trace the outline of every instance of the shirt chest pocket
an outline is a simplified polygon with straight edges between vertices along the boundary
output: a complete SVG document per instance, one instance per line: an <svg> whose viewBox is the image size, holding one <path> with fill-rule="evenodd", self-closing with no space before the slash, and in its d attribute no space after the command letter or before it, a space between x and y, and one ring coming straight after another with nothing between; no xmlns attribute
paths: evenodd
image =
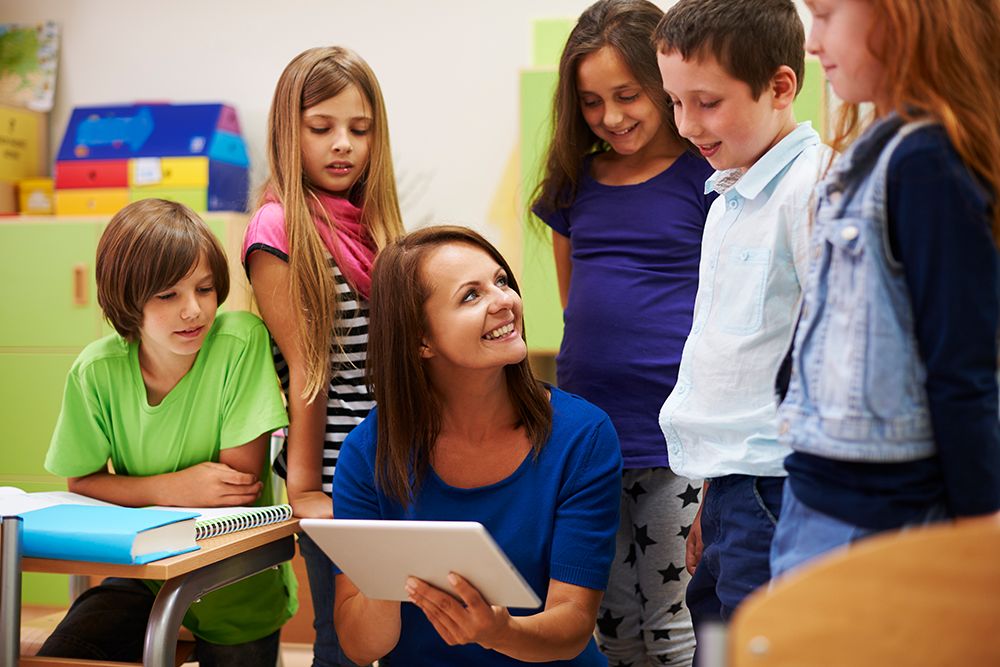
<svg viewBox="0 0 1000 667"><path fill-rule="evenodd" d="M750 335L760 330L763 323L764 300L771 257L771 248L732 247L726 256L722 258L722 270L719 275L719 326L721 331L729 334L743 336Z"/></svg>

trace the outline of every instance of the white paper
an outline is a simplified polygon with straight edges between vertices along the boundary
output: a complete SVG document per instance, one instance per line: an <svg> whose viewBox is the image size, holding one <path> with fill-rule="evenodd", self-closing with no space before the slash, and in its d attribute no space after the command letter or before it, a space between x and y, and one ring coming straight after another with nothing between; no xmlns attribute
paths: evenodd
<svg viewBox="0 0 1000 667"><path fill-rule="evenodd" d="M133 162L134 166L133 183L137 185L144 185L157 184L162 181L162 175L161 162L160 158L136 158Z"/></svg>

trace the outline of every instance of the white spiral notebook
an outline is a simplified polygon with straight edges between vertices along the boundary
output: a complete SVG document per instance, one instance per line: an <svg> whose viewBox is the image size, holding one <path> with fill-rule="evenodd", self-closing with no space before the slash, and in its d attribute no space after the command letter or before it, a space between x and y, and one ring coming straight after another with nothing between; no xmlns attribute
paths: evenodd
<svg viewBox="0 0 1000 667"><path fill-rule="evenodd" d="M287 503L273 506L255 507L191 508L156 508L190 511L200 515L195 522L195 539L200 540L230 533L263 526L292 518L292 508Z"/></svg>

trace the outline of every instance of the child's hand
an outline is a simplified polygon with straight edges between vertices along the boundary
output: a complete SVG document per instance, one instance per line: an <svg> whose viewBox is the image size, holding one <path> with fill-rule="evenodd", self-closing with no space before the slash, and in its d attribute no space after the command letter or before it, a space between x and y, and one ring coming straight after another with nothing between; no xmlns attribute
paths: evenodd
<svg viewBox="0 0 1000 667"><path fill-rule="evenodd" d="M308 491L293 495L290 494L289 501L293 510L293 515L297 518L333 518L333 504L330 497L321 491Z"/></svg>
<svg viewBox="0 0 1000 667"><path fill-rule="evenodd" d="M502 635L511 617L505 607L487 605L476 589L459 575L451 573L449 579L462 600L457 600L449 594L419 579L411 577L407 580L406 587L411 602L420 608L445 642L450 645L477 643L487 648Z"/></svg>
<svg viewBox="0 0 1000 667"><path fill-rule="evenodd" d="M176 504L179 500L184 506L205 507L220 507L250 505L259 497L263 484L252 474L239 471L223 463L205 462L171 474L169 496Z"/></svg>
<svg viewBox="0 0 1000 667"><path fill-rule="evenodd" d="M701 529L700 522L701 514L705 501L705 494L707 494L707 486L702 497L702 501L699 507L689 532L686 542L686 553L685 557L686 569L693 576L702 556L703 548Z"/></svg>

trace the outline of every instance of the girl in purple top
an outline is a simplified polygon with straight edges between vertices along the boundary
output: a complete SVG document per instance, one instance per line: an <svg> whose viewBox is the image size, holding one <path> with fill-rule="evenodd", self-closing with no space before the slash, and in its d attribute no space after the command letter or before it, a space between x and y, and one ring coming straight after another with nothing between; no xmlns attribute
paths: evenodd
<svg viewBox="0 0 1000 667"><path fill-rule="evenodd" d="M599 641L610 662L691 664L695 640L684 598L688 576L684 568L686 536L697 510L700 482L676 477L669 469L666 449L656 420L661 401L674 387L683 344L691 326L703 226L712 197L704 195L704 183L713 171L676 133L649 39L663 12L646 0L600 0L582 14L562 54L554 106L556 130L549 149L545 175L533 203L533 211L551 228L561 300L564 308L564 335L557 362L558 385L593 402L608 413L620 437L625 469L621 498L621 520L610 581L598 619Z"/></svg>

